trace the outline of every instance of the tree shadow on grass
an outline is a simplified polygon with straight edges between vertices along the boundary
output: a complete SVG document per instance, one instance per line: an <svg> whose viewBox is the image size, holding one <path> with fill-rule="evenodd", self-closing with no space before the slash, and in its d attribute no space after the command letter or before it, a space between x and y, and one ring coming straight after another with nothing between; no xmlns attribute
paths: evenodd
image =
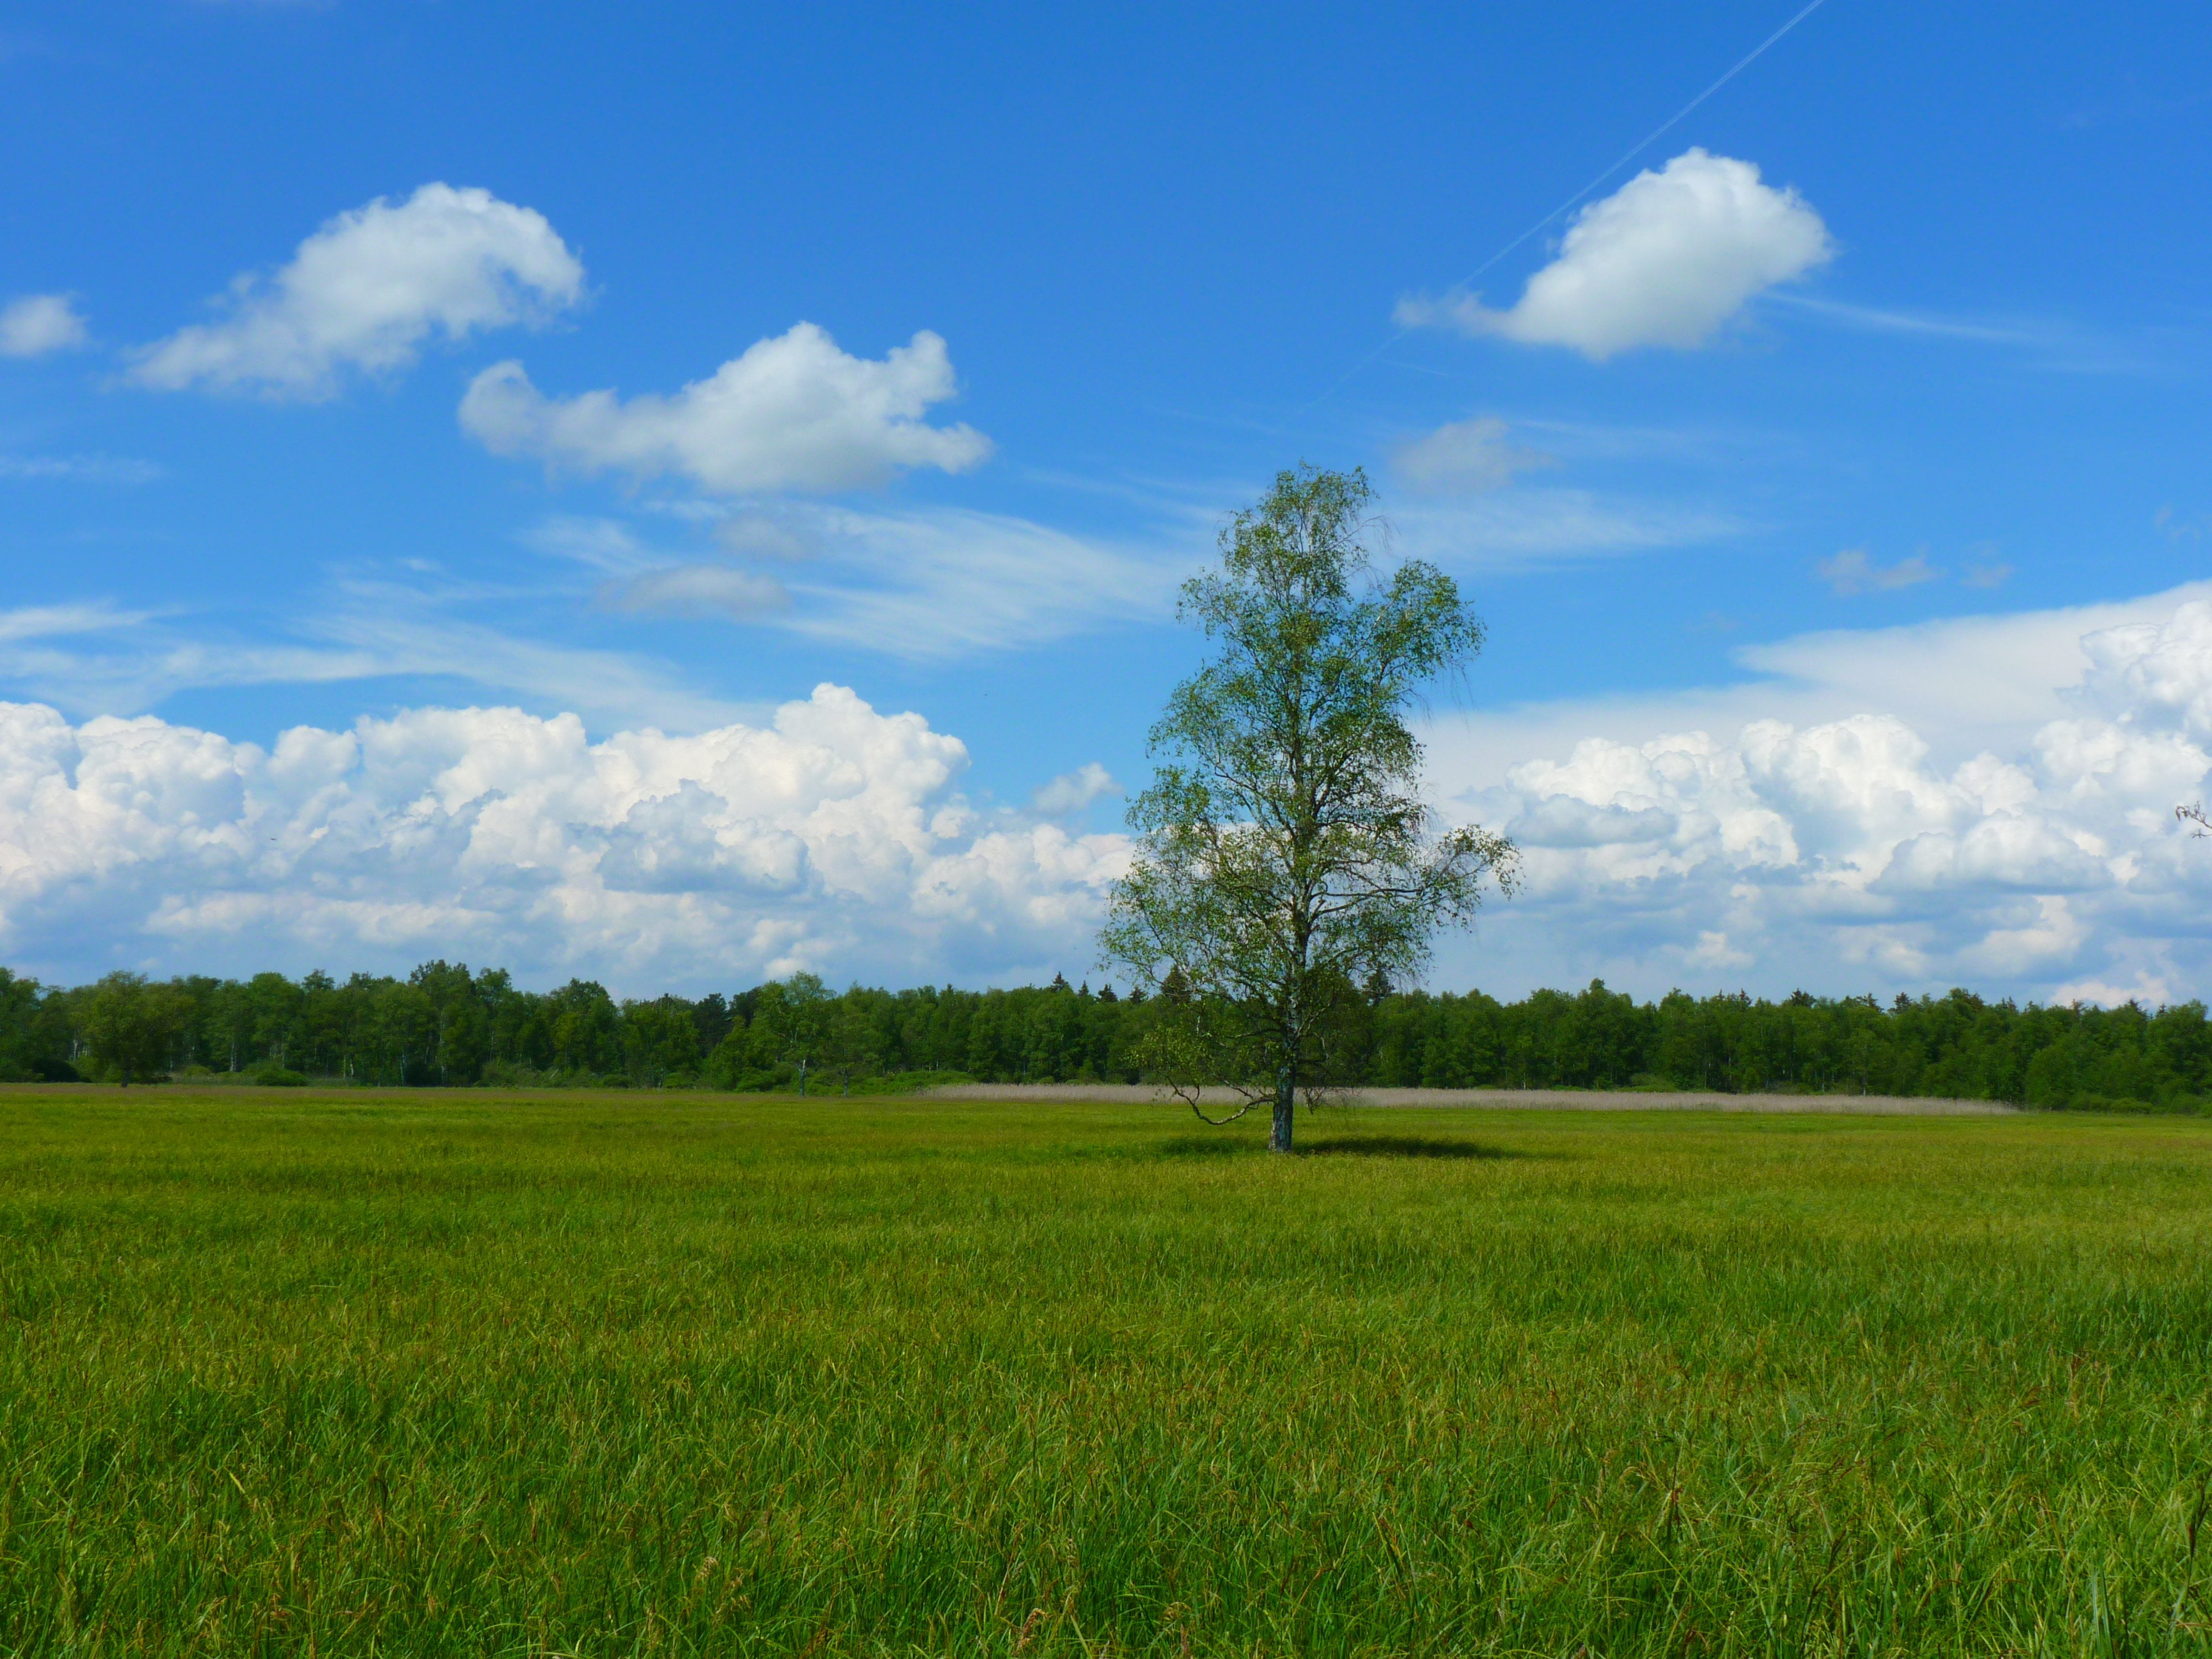
<svg viewBox="0 0 2212 1659"><path fill-rule="evenodd" d="M1187 1135L1176 1137L1160 1144L1157 1149L1162 1156L1180 1158L1210 1158L1264 1152L1266 1143L1248 1134L1221 1133L1214 1135Z"/></svg>
<svg viewBox="0 0 2212 1659"><path fill-rule="evenodd" d="M1497 1160L1524 1156L1501 1147L1455 1138L1399 1135L1364 1135L1315 1140L1294 1146L1297 1155L1315 1158L1334 1157L1462 1160Z"/></svg>
<svg viewBox="0 0 2212 1659"><path fill-rule="evenodd" d="M1495 1160L1522 1157L1525 1154L1474 1141L1451 1138L1399 1135L1359 1135L1313 1140L1295 1146L1296 1156L1313 1158L1336 1157L1458 1160ZM1180 1158L1208 1158L1265 1153L1265 1141L1250 1134L1176 1136L1158 1146L1161 1156Z"/></svg>

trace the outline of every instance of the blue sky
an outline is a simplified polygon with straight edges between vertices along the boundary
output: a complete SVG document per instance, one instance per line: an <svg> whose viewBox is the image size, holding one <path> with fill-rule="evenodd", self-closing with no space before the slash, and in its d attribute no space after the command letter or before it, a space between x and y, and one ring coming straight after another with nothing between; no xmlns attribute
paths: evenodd
<svg viewBox="0 0 2212 1659"><path fill-rule="evenodd" d="M1431 779L1446 812L1505 825L1530 849L1531 890L1439 957L1438 983L1922 989L1960 981L2018 995L2196 995L2212 969L2190 921L2201 880L2163 811L2202 791L2206 465L2212 33L2197 9L1826 2L1644 149L1627 154L1791 18L1795 6L1115 9L513 6L173 1L104 9L21 4L0 33L0 133L15 161L0 232L0 695L22 705L0 758L0 951L30 970L395 965L439 952L642 989L744 981L798 965L890 981L1079 972L1149 719L1198 650L1168 611L1223 515L1297 460L1370 469L1404 551L1451 569L1492 629L1483 662L1433 713ZM353 735L307 782L283 768L284 732Z"/></svg>

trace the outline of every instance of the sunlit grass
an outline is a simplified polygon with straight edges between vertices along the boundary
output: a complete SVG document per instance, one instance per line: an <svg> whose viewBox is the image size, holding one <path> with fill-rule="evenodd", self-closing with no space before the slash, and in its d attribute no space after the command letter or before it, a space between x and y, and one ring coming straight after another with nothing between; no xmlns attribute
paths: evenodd
<svg viewBox="0 0 2212 1659"><path fill-rule="evenodd" d="M1865 1119L1358 1111L1302 1125L1310 1157L1270 1158L1252 1131L1208 1131L1166 1109L750 1098L196 1097L150 1091L126 1100L0 1096L0 1652L1533 1653L2203 1652L2212 1316L2212 1127L2193 1120Z"/></svg>

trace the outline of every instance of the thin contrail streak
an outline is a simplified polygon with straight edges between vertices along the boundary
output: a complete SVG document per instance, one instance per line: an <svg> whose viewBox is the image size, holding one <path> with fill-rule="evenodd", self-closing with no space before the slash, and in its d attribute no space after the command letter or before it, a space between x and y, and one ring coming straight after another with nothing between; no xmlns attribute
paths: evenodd
<svg viewBox="0 0 2212 1659"><path fill-rule="evenodd" d="M1827 1L1810 0L1798 11L1696 96L1563 202L1504 245L1455 285L1465 289L1522 244L1562 216L1720 90ZM1413 331L1410 326L1403 326L1349 369L1322 394L1304 407L1308 410L1334 396L1341 387Z"/></svg>

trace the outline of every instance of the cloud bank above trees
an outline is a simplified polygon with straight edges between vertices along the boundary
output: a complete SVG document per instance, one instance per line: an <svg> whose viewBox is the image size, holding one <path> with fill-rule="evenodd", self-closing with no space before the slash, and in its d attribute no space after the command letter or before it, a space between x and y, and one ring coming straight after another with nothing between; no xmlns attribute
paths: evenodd
<svg viewBox="0 0 2212 1659"><path fill-rule="evenodd" d="M732 987L800 967L878 982L992 982L1088 971L1105 887L1123 866L1125 840L1083 830L1076 816L1114 787L1097 767L1041 783L1027 811L982 811L957 793L969 751L915 714L882 714L850 691L828 684L763 720L673 737L648 727L591 741L580 720L501 709L416 709L337 732L298 727L264 750L160 719L68 720L40 704L0 705L0 958L46 975L83 979L118 963L167 971L391 968L435 955L511 965L525 984L588 974L627 994ZM1759 682L1662 706L1569 706L1499 714L1434 732L1432 777L1450 812L1510 830L1523 845L1529 888L1442 955L1439 982L1510 993L1600 974L1638 991L1795 983L1825 993L1970 986L2022 995L2161 999L2199 991L2212 967L2212 847L2182 836L2170 816L2212 773L2212 594L2191 588L2127 605L1807 638L1747 651Z"/></svg>
<svg viewBox="0 0 2212 1659"><path fill-rule="evenodd" d="M2212 847L2187 838L2172 817L2176 804L2199 798L2212 771L2212 598L2196 589L2091 612L2031 614L1815 638L1746 654L1789 678L1681 702L1674 709L1583 708L1551 715L1550 732L1642 723L1644 734L1580 737L1564 755L1510 761L1494 745L1528 748L1545 739L1492 734L1489 757L1468 753L1462 736L1442 738L1445 773L1472 783L1454 810L1503 824L1523 847L1527 900L1492 922L1486 955L1516 957L1530 978L1598 972L1642 986L1753 984L1837 993L1966 984L1983 990L2112 1002L2133 995L2160 1000L2205 989L2212 954Z"/></svg>
<svg viewBox="0 0 2212 1659"><path fill-rule="evenodd" d="M267 750L152 717L70 723L40 704L0 704L0 957L18 966L76 979L118 964L171 972L265 966L391 967L436 955L511 966L529 983L582 972L629 990L731 986L805 968L910 980L1032 973L1065 963L1123 857L1121 840L969 806L955 791L968 752L915 714L882 715L849 690L826 684L760 726L731 725L685 738L630 730L594 744L574 715L540 719L511 708L420 709L337 732L295 727Z"/></svg>

